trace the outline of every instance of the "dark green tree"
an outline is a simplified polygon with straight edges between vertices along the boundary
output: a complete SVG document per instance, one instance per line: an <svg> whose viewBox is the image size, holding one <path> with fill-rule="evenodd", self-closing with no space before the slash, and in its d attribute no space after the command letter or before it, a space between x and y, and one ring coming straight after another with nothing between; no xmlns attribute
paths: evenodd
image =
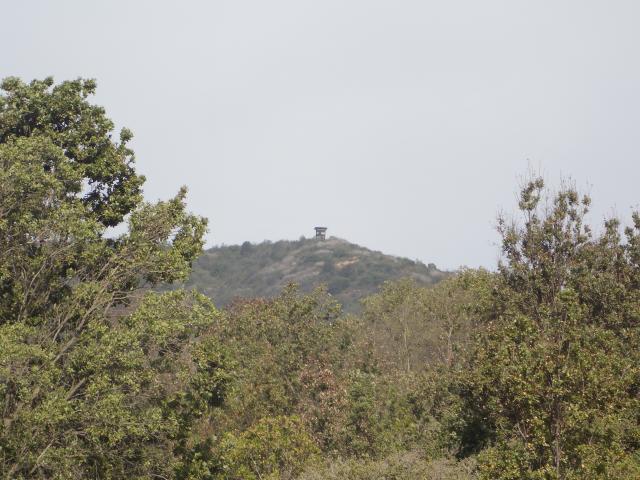
<svg viewBox="0 0 640 480"><path fill-rule="evenodd" d="M633 226L625 230L626 240L622 240L617 219L607 221L601 234L595 235L584 221L591 199L579 196L575 189L564 186L546 205L543 180L533 179L522 191L520 199L521 222L501 218L499 222L504 258L492 290L492 300L485 305L480 333L472 353L466 385L469 442L478 449L486 447L479 456L481 479L517 479L638 478L640 474L640 257L640 216L635 213Z"/></svg>
<svg viewBox="0 0 640 480"><path fill-rule="evenodd" d="M96 220L107 226L116 225L141 202L141 188L145 178L135 172L133 151L127 147L127 143L132 137L132 133L126 128L119 131L119 142L114 141L114 123L106 116L104 108L92 104L86 99L95 92L96 84L95 80L82 80L66 81L56 85L51 77L26 84L16 77L8 77L0 86L4 93L0 98L0 145L22 137L49 139L67 159L67 167L71 170L76 181L68 185L69 193L77 194Z"/></svg>
<svg viewBox="0 0 640 480"><path fill-rule="evenodd" d="M190 430L195 420L220 403L227 379L224 367L224 354L215 341L203 335L218 316L210 302L200 296L178 292L164 295L144 294L148 287L186 277L194 257L200 252L207 222L185 212L185 189L169 201L152 204L143 203L139 192L143 179L134 172L132 152L125 145L131 134L124 129L117 144L110 139L113 126L102 109L89 103L87 97L95 90L95 82L80 80L53 85L52 79L25 84L16 79L7 79L1 84L6 93L0 97L0 412L0 472L4 478L135 478L171 475L180 468L188 470L183 452L193 439ZM107 237L107 227L120 223L128 215L128 232L114 238Z"/></svg>

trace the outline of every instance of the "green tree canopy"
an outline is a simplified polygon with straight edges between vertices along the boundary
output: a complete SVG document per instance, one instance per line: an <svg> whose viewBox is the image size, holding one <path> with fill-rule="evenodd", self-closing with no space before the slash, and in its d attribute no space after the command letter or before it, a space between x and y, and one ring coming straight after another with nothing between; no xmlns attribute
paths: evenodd
<svg viewBox="0 0 640 480"><path fill-rule="evenodd" d="M26 84L16 77L8 77L0 85L4 94L0 96L0 144L6 144L18 138L29 137L49 139L67 159L67 168L73 172L73 180L66 184L67 194L78 195L96 220L107 226L116 225L139 204L144 178L135 172L133 151L127 147L127 142L133 137L129 129L121 129L118 143L112 139L114 126L102 107L90 103L87 98L95 92L96 84L95 80L82 80L66 81L56 85L51 77ZM44 168L53 168L52 164Z"/></svg>
<svg viewBox="0 0 640 480"><path fill-rule="evenodd" d="M161 296L143 293L149 286L185 277L194 258L201 250L206 221L185 211L185 188L168 201L151 204L142 202L140 191L143 179L133 171L133 154L125 145L131 135L123 130L120 145L111 141L112 123L101 108L90 104L86 97L95 90L95 82L80 80L54 85L50 79L25 84L16 79L7 79L2 84L6 94L0 97L0 410L0 472L7 478L134 478L169 474L186 460L181 453L190 440L189 430L193 420L220 403L225 385L224 355L213 340L202 337L218 316L210 302L199 296L178 292ZM119 223L128 214L128 232L112 239L105 235L107 227Z"/></svg>
<svg viewBox="0 0 640 480"><path fill-rule="evenodd" d="M465 392L470 422L467 439L475 449L487 448L480 454L481 478L522 479L635 478L640 474L640 395L640 215L633 215L634 225L625 230L626 240L621 238L618 220L607 220L601 234L595 235L584 221L591 199L579 196L574 188L564 187L545 206L543 181L535 178L523 189L520 200L522 222L500 219L499 230L502 236L504 257L492 291L493 300L485 306L481 330L473 348Z"/></svg>

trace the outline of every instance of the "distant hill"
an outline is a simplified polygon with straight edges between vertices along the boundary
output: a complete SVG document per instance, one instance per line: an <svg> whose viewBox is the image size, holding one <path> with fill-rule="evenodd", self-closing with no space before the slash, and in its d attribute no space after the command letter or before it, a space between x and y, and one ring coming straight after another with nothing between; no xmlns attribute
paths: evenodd
<svg viewBox="0 0 640 480"><path fill-rule="evenodd" d="M321 284L327 285L329 292L336 297L347 311L357 311L360 299L375 292L381 284L387 280L410 277L422 284L432 284L447 276L447 272L440 271L432 264L427 265L409 259L386 255L333 237L326 240L302 239L295 241L264 242L259 244L245 243L241 245L215 247L206 251L195 263L191 276L186 283L186 287L193 287L211 297L218 306L225 306L235 298L271 297L277 294L287 283L297 283L303 291L308 291Z"/></svg>

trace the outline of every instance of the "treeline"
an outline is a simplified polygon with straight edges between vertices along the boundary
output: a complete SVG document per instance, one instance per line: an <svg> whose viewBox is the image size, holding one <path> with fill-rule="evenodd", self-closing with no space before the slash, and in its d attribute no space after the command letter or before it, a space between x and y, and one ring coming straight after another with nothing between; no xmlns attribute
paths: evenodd
<svg viewBox="0 0 640 480"><path fill-rule="evenodd" d="M625 229L613 218L597 234L584 222L590 201L568 186L546 197L543 182L534 178L521 190L519 218L499 220L503 259L495 272L467 269L429 288L408 280L391 282L364 300L361 314L344 314L332 295L321 289L305 294L290 286L274 299L242 299L220 310L206 297L193 291L156 292L160 286L183 280L201 250L206 221L185 212L184 189L172 200L147 205L140 196L144 179L135 172L127 129L114 141L112 124L102 109L87 102L96 85L83 79L54 85L51 79L26 84L13 78L4 81L0 104L0 473L4 478L327 479L640 479L640 215ZM114 238L109 228L127 221L128 232Z"/></svg>

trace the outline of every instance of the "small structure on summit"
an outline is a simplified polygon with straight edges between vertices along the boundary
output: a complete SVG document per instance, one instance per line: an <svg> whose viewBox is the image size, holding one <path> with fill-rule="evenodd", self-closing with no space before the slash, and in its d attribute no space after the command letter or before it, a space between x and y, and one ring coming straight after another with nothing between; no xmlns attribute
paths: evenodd
<svg viewBox="0 0 640 480"><path fill-rule="evenodd" d="M315 227L315 231L316 233L315 238L318 240L324 240L326 239L326 235L327 227Z"/></svg>

